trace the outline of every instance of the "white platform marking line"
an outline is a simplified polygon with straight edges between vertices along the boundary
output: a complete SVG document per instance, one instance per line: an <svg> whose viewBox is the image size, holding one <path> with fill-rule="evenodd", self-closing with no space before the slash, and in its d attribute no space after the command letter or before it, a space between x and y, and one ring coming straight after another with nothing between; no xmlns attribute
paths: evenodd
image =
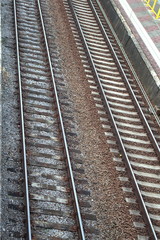
<svg viewBox="0 0 160 240"><path fill-rule="evenodd" d="M160 67L160 52L156 46L155 45L153 41L150 37L145 29L142 25L137 17L129 5L126 0L119 0L119 1L129 18L136 29L138 33L142 39L149 51L151 55L152 55L156 62L159 67Z"/></svg>

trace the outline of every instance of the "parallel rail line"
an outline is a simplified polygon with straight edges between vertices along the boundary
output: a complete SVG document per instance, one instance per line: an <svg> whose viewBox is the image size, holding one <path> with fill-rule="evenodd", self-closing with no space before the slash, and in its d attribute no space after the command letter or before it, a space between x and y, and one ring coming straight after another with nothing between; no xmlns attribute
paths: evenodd
<svg viewBox="0 0 160 240"><path fill-rule="evenodd" d="M32 152L34 150L33 158L38 155L43 156L46 158L52 154L54 148L56 149L55 152L62 148L60 155L56 157L57 159L61 158L66 159L67 169L73 200L74 198L74 209L76 213L76 220L78 223L78 236L84 240L85 236L83 224L73 174L70 157L63 121L54 75L45 29L40 2L39 0L35 1L19 1L13 0L14 4L15 31L16 35L17 62L18 70L20 105L21 120L22 140L25 187L26 210L27 220L27 239L31 240L33 236L32 230L32 222L33 222L31 210L31 201L34 202L34 199L39 198L35 193L31 193L30 186L41 186L41 183L31 182L30 175L28 178L28 173L33 174L35 179L39 175L43 175L50 176L50 174L45 173L47 167L44 167L44 173L32 173L33 170L28 170L29 155L28 152ZM62 147L57 145L57 137L53 135L53 137L47 134L48 130L44 127L48 124L55 124L52 122L57 122L59 126L58 132L62 135ZM65 202L65 200L47 196L49 201L54 201L58 203ZM31 114L31 116L26 116L26 111L28 107L28 113L32 107L36 109ZM45 153L41 148L37 153L38 148L46 146L49 150L49 153ZM53 92L50 91L50 87L47 90L48 79L52 84ZM49 110L54 108L50 103L52 99L57 113ZM57 228L66 231L65 226L60 227L60 224L55 224ZM35 18L40 20L40 21L38 26L34 25ZM55 147L47 143L55 139ZM34 166L38 163L43 168L47 163L41 163L36 160L37 162ZM60 179L63 177L54 175L53 179ZM33 220L38 224L39 222L41 228L40 220ZM48 93L53 96L48 100ZM29 100L24 100L24 90L25 92L25 97ZM53 118L53 117L58 115L58 120ZM59 191L65 191L62 186ZM26 134L26 128L27 124L29 127ZM49 221L47 226L53 225ZM23 49L23 44L28 46ZM37 134L36 129L41 129ZM27 140L28 136L31 136L30 140ZM46 185L42 184L42 190ZM45 198L45 194L42 198L42 202ZM26 37L22 35L27 32ZM37 135L39 140L35 140ZM52 133L56 130L53 128ZM48 65L44 60L48 61ZM39 65L41 61L43 65ZM43 107L43 103L47 107ZM38 126L39 122L42 126ZM35 151L34 144L37 149ZM45 211L49 213L49 209ZM50 234L47 239L52 235ZM48 86L50 86L51 86L50 82ZM32 144L32 138L34 139Z"/></svg>
<svg viewBox="0 0 160 240"><path fill-rule="evenodd" d="M77 43L78 48L81 55L85 70L91 86L95 91L95 95L98 88L104 107L107 112L111 122L123 160L125 163L134 187L138 200L145 222L148 227L150 236L154 239L158 239L157 235L160 233L160 226L159 222L160 216L157 203L159 200L158 188L160 164L159 163L160 149L158 144L139 103L139 101L132 90L134 83L126 74L112 45L113 44L107 35L94 6L96 1L84 0L80 2L77 0L66 0L67 11ZM75 29L77 28L80 37L79 40Z"/></svg>

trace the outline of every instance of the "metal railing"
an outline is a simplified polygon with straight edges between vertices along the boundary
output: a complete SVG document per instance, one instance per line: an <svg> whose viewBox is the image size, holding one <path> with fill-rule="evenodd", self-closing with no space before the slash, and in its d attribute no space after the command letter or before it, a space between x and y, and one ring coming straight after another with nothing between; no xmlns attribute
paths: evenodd
<svg viewBox="0 0 160 240"><path fill-rule="evenodd" d="M151 13L152 11L155 15L157 20L158 19L160 18L160 1L158 0L144 0L146 4L146 6L150 8L151 9Z"/></svg>

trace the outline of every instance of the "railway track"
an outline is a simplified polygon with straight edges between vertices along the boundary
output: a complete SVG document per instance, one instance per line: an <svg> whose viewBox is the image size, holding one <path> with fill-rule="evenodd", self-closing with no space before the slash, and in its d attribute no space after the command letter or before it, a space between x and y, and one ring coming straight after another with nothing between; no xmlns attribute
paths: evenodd
<svg viewBox="0 0 160 240"><path fill-rule="evenodd" d="M83 188L80 195L77 193L71 161L69 148L66 135L56 83L53 70L42 13L40 1L32 0L27 1L14 0L14 12L18 70L19 86L21 121L23 158L25 190L25 198L26 220L27 229L24 237L28 239L85 239L85 231L89 234L96 233L92 228L91 220L95 220L88 209L87 213L83 213L83 217L85 220L85 230L82 219L82 215L81 208L86 212L86 207L90 208L90 205L84 200L83 195L87 194ZM87 227L87 218L90 223L90 228ZM81 209L79 203L78 196L80 197Z"/></svg>
<svg viewBox="0 0 160 240"><path fill-rule="evenodd" d="M129 67L116 42L110 29L106 24L105 18L99 8L99 1L94 0L92 1L64 0L64 3L80 55L88 81L98 109L107 138L107 142L111 145L111 151L116 155L114 159L117 165L117 169L123 176L124 169L124 162L136 195L136 199L125 198L132 206L130 212L136 219L134 223L135 227L141 231L145 227L138 218L142 215L148 230L151 239L160 239L160 213L159 209L160 197L160 177L159 179L160 167L159 159L160 153L160 145L159 126L153 119L148 109L149 108L138 86L134 76ZM123 187L124 191L128 194L133 191L131 188ZM135 210L134 206L137 200L141 210L139 211ZM123 182L127 185L128 179L121 178Z"/></svg>
<svg viewBox="0 0 160 240"><path fill-rule="evenodd" d="M18 63L18 70L20 91L22 138L24 165L26 197L27 229L27 239L84 239L88 233L96 240L97 236L92 236L96 231L87 228L82 217L92 220L93 216L81 213L70 160L70 153L67 142L54 74L52 67L41 9L39 1L31 0L27 2L14 0ZM75 39L95 102L99 112L108 142L115 156L116 168L122 175L125 171L124 162L133 185L141 211L137 211L134 207L137 200L126 197L126 201L131 203L130 213L135 217L134 226L143 231L144 226L140 221L142 214L152 239L158 239L160 235L160 214L159 210L160 196L159 173L160 169L159 156L160 137L158 130L158 124L154 122L146 104L136 83L134 76L130 70L109 28L96 0L90 1L63 0L69 17ZM129 196L132 189L126 187L130 179L121 178L124 183L123 191ZM81 202L82 206L90 207L88 203Z"/></svg>

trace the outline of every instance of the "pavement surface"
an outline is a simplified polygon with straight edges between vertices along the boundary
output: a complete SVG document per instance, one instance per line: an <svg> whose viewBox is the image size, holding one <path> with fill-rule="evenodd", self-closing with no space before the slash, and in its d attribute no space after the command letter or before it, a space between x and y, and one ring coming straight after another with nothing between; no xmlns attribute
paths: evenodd
<svg viewBox="0 0 160 240"><path fill-rule="evenodd" d="M159 86L160 84L160 18L158 19L155 18L155 13L151 12L150 8L145 5L145 1L135 0L112 0L120 11L130 28L135 38L136 38L148 60L155 71L159 79ZM158 3L158 4L160 8L160 3Z"/></svg>

